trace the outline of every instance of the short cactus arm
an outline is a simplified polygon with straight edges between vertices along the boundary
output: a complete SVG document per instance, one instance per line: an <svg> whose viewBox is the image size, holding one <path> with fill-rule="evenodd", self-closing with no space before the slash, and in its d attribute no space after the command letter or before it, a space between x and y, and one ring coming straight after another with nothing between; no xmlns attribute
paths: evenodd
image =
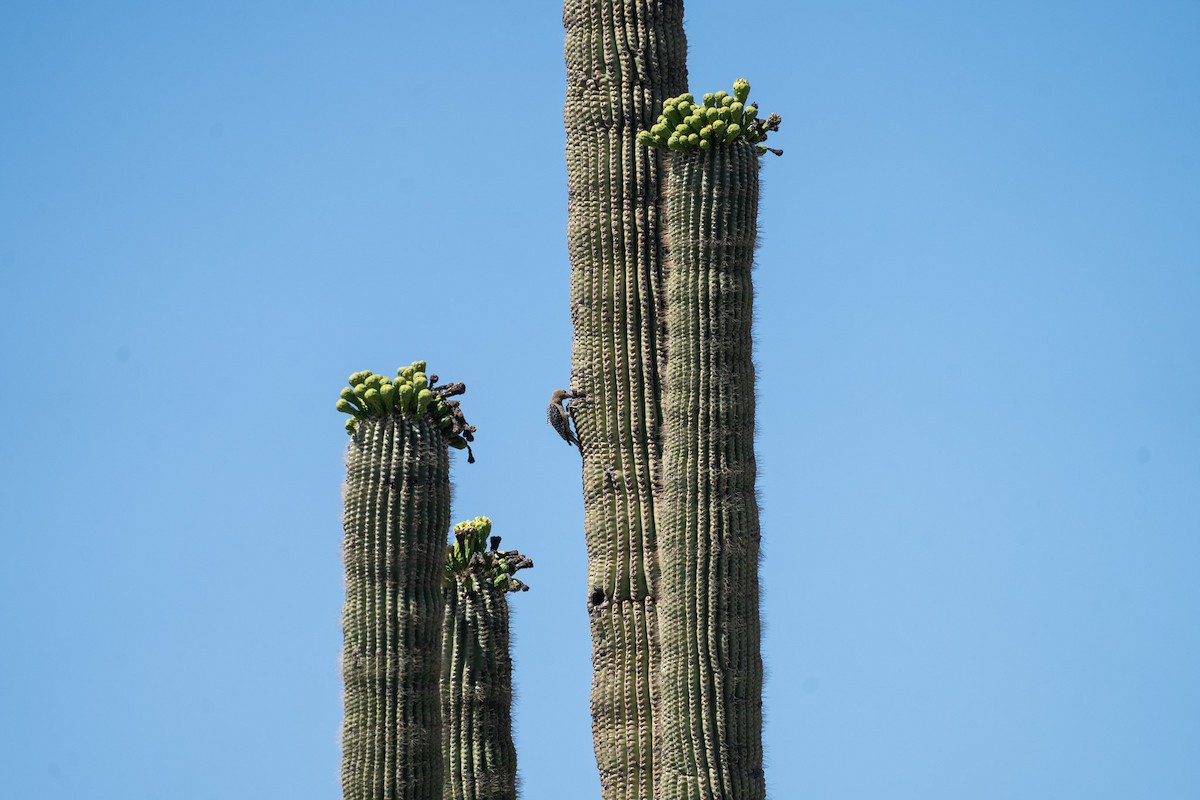
<svg viewBox="0 0 1200 800"><path fill-rule="evenodd" d="M482 517L455 526L455 542L448 555L445 587L446 605L442 631L443 651L441 684L443 719L443 745L447 766L445 800L516 800L516 753L512 735L511 708L513 692L507 593L527 588L512 575L533 563L516 551L498 551L499 537L489 537L490 521Z"/></svg>
<svg viewBox="0 0 1200 800"><path fill-rule="evenodd" d="M668 183L669 309L668 363L664 407L668 434L664 445L665 483L660 504L659 553L662 570L662 600L658 610L663 657L661 688L661 800L761 800L765 793L761 745L762 699L758 571L759 529L754 451L754 369L751 357L752 264L756 233L759 156L753 144L742 139L671 154Z"/></svg>

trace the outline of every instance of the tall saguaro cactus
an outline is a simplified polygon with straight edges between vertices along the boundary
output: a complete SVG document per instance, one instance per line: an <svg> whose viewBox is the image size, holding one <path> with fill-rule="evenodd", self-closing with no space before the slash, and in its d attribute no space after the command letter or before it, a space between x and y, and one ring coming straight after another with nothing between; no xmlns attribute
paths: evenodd
<svg viewBox="0 0 1200 800"><path fill-rule="evenodd" d="M400 370L396 380L366 372L355 373L338 401L338 409L350 415L343 522L346 599L343 616L343 655L344 705L342 783L345 800L442 800L444 780L441 733L440 667L446 537L450 517L449 446L465 446L474 429L465 425L456 403L445 398L462 390L461 384L432 388L421 361Z"/></svg>
<svg viewBox="0 0 1200 800"><path fill-rule="evenodd" d="M762 761L762 682L758 579L759 529L754 448L754 367L752 359L752 267L757 229L759 153L755 144L766 138L766 123L756 123L757 106L744 106L750 84L739 79L732 97L721 91L696 104L691 94L667 101L661 122L642 138L648 145L671 148L668 172L668 332L665 394L664 485L660 500L659 548L662 596L659 607L662 666L660 714L660 779L656 795L661 800L760 800L766 795Z"/></svg>
<svg viewBox="0 0 1200 800"><path fill-rule="evenodd" d="M565 0L567 91L565 109L571 299L574 330L572 390L587 397L573 406L582 445L585 526L594 671L592 691L593 736L604 800L654 800L656 679L658 668L655 597L657 579L654 495L661 478L661 405L659 391L665 302L662 241L661 155L636 143L637 133L651 124L663 100L684 90L687 82L683 9L680 0Z"/></svg>
<svg viewBox="0 0 1200 800"><path fill-rule="evenodd" d="M507 593L527 590L527 586L513 576L520 570L533 566L532 561L516 551L499 551L500 536L490 537L491 521L484 516L455 525L455 543L450 549L446 565L446 605L442 631L443 652L441 686L443 718L443 748L447 766L445 800L517 800L517 760L512 734L511 708L513 692Z"/></svg>

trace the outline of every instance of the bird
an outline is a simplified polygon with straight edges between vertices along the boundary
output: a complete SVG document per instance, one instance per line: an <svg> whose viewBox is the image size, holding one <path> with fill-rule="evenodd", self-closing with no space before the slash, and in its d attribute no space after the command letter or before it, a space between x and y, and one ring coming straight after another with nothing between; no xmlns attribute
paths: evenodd
<svg viewBox="0 0 1200 800"><path fill-rule="evenodd" d="M571 427L571 418L567 408L563 404L564 400L576 397L564 389L557 389L552 394L551 400L547 408L547 421L561 437L570 445L581 447L580 440Z"/></svg>

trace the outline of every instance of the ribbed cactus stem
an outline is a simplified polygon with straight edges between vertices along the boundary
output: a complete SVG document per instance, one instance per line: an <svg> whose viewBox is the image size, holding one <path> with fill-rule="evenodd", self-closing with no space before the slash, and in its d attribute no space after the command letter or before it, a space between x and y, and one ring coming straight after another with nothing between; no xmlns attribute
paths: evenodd
<svg viewBox="0 0 1200 800"><path fill-rule="evenodd" d="M484 516L455 526L455 543L448 551L445 588L446 605L442 628L443 652L441 686L443 717L443 749L446 755L446 800L516 800L517 756L513 741L511 709L513 692L507 593L528 588L512 574L533 564L517 551L498 551L500 537L489 537L492 523Z"/></svg>
<svg viewBox="0 0 1200 800"><path fill-rule="evenodd" d="M446 589L447 601L443 626L443 676L444 748L448 770L445 800L516 800L516 752L512 736L511 706L512 700L512 668L509 647L509 618L506 591L492 586L472 574Z"/></svg>
<svg viewBox="0 0 1200 800"><path fill-rule="evenodd" d="M583 456L584 527L588 558L588 600L593 646L592 716L594 741L604 800L654 800L654 681L658 662L654 607L657 575L653 494L661 478L660 443L659 365L665 346L661 334L664 307L660 189L662 155L637 143L637 133L653 124L664 99L684 91L687 81L682 2L663 0L565 0L567 86L565 108L571 298L574 333L572 392L586 396L572 404Z"/></svg>
<svg viewBox="0 0 1200 800"><path fill-rule="evenodd" d="M762 681L758 579L759 529L754 451L754 368L751 356L752 289L751 280L758 199L758 158L753 145L741 140L688 154L672 154L667 188L669 229L667 374L663 401L668 434L664 446L664 487L660 501L659 556L662 570L660 743L662 778L658 800L760 800L766 795L762 765Z"/></svg>
<svg viewBox="0 0 1200 800"><path fill-rule="evenodd" d="M444 777L441 743L441 703L439 691L446 530L449 526L450 498L448 441L431 416L404 412L357 417L348 449L344 523L344 555L347 593L343 619L344 645L343 656L344 706L342 781L345 800L439 800L443 797Z"/></svg>

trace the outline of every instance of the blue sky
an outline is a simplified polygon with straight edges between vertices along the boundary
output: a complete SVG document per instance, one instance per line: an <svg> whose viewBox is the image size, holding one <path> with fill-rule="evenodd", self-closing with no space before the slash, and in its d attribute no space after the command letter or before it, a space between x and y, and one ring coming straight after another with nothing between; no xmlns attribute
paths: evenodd
<svg viewBox="0 0 1200 800"><path fill-rule="evenodd" d="M347 374L427 359L436 373L468 382L464 408L480 430L476 465L455 461L455 520L489 514L506 543L533 556L532 591L515 598L518 744L525 800L599 796L587 713L590 664L578 459L543 423L548 393L567 382L570 364L561 9L556 3L454 3L6 3L0 11L0 407L11 427L0 442L0 643L0 765L6 796L47 799L333 798L339 794L342 419L332 405ZM763 3L735 14L733 4L687 0L691 89L714 92L744 75L764 109L781 113L783 158L765 161L756 307L769 788L774 798L1192 798L1200 795L1200 647L1195 626L1200 604L1200 179L1200 7L1192 3Z"/></svg>

